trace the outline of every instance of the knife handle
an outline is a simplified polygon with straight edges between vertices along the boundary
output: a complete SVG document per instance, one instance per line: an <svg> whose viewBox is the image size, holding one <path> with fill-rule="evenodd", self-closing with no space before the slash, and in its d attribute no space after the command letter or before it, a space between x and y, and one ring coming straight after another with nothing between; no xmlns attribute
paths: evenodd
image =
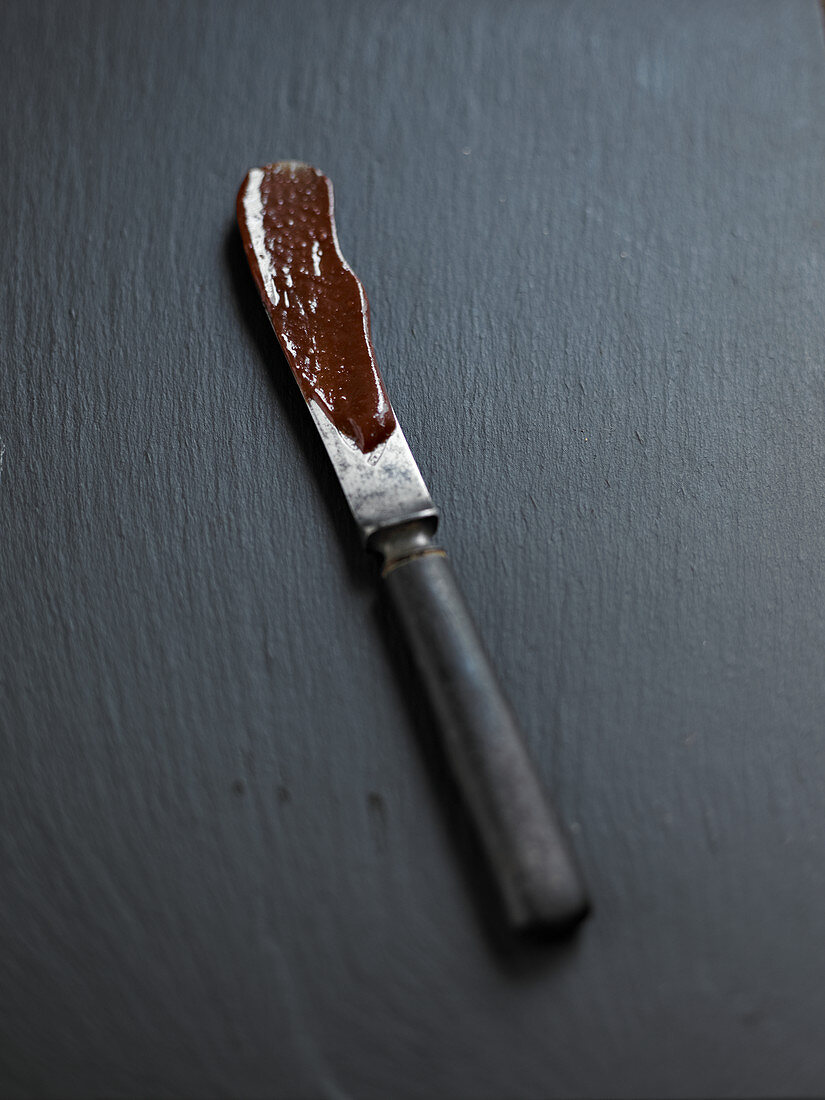
<svg viewBox="0 0 825 1100"><path fill-rule="evenodd" d="M512 928L565 931L586 915L590 904L575 860L540 784L515 717L482 644L444 552L420 539L418 548L409 556L394 559L385 555L384 579L439 725L445 752L482 843Z"/></svg>

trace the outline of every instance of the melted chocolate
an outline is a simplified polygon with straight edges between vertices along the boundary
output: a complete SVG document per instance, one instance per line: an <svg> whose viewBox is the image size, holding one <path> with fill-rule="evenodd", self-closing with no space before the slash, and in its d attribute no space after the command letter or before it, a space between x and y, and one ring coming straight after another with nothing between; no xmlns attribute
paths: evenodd
<svg viewBox="0 0 825 1100"><path fill-rule="evenodd" d="M332 184L326 176L311 166L294 162L280 162L249 172L238 194L237 213L247 257L277 337L306 399L315 400L338 430L352 439L363 452L370 452L389 437L397 424L376 364L370 336L369 306L363 287L339 252L334 220Z"/></svg>

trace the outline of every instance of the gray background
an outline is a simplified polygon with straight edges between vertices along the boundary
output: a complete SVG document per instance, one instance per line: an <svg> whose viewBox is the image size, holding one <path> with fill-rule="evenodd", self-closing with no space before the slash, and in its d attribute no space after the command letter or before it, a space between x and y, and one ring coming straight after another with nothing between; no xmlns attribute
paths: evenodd
<svg viewBox="0 0 825 1100"><path fill-rule="evenodd" d="M4 1096L490 1098L822 1095L825 1090L825 667L822 491L825 457L825 58L819 5L805 3L551 3L29 4L0 5L1 438L0 707L3 741L0 1074ZM269 331L233 226L234 193L249 166L288 156L314 162L335 180L341 247L370 292L376 349L401 421L445 518L442 534L585 868L597 909L579 936L561 947L513 943L504 936L472 841L432 743L430 720L309 418Z"/></svg>

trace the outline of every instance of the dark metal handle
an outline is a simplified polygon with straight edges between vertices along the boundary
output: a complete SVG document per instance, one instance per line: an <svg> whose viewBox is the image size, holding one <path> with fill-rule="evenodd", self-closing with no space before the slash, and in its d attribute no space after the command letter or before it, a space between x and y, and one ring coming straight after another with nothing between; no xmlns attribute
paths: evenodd
<svg viewBox="0 0 825 1100"><path fill-rule="evenodd" d="M387 565L383 576L439 722L446 752L485 849L512 925L518 928L536 927L560 930L571 926L588 912L588 900L580 875L554 814L543 793L512 710L503 693L443 551L428 549Z"/></svg>

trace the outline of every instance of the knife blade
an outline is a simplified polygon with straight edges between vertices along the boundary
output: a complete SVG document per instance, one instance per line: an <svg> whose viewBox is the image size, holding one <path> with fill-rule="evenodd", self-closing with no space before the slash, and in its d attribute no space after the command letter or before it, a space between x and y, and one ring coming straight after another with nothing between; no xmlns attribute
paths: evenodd
<svg viewBox="0 0 825 1100"><path fill-rule="evenodd" d="M337 236L332 185L323 173L301 162L283 161L250 170L239 191L236 211L247 258L269 318L328 453L366 547L380 556L384 581L435 714L443 748L484 849L508 919L514 929L568 930L589 911L589 902L576 861L538 779L516 719L474 625L442 547L435 540L439 516L395 415L375 360L366 291L342 256Z"/></svg>

